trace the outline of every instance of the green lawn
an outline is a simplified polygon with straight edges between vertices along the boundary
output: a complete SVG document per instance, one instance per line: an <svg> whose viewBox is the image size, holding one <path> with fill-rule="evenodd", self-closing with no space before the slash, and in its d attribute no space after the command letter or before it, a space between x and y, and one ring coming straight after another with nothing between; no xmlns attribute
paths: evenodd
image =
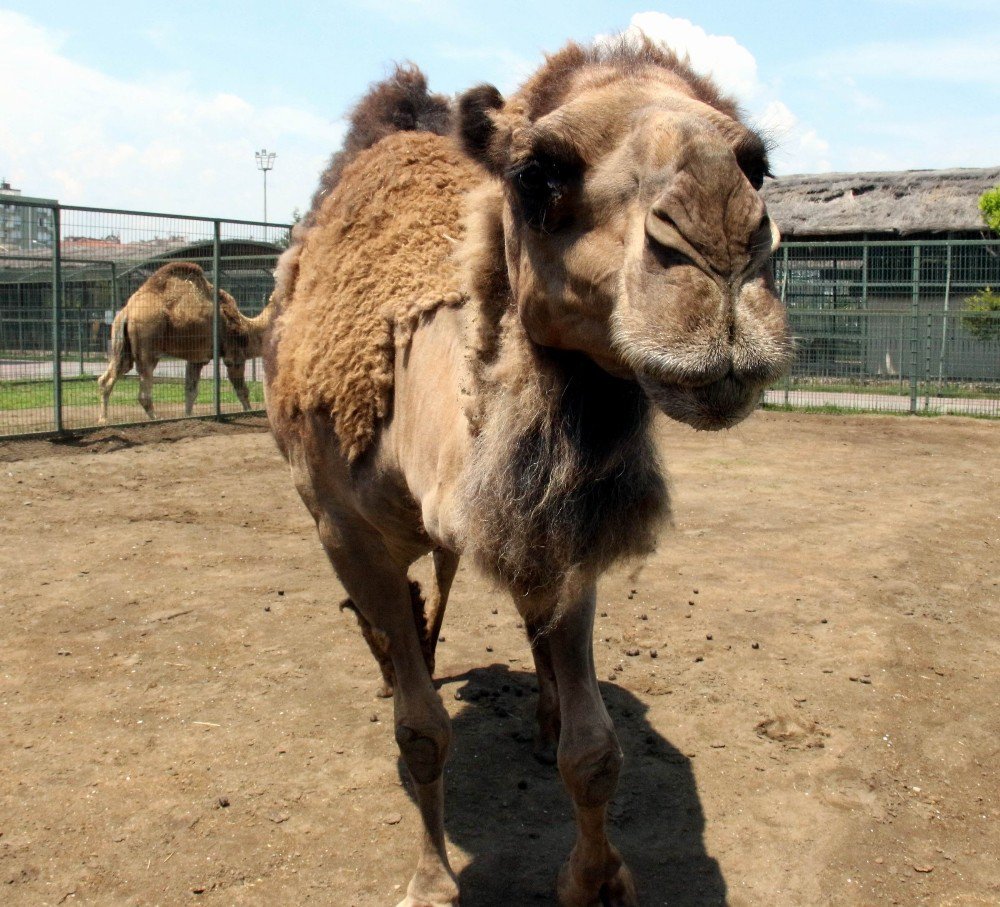
<svg viewBox="0 0 1000 907"><path fill-rule="evenodd" d="M801 414L832 415L862 415L936 418L942 416L953 415L976 419L995 420L995 416L991 414L966 411L940 410L927 410L919 409L913 413L907 409L892 410L888 409L878 410L865 407L855 407L831 405L797 405L777 403L764 403L761 408L770 412L783 412Z"/></svg>
<svg viewBox="0 0 1000 907"><path fill-rule="evenodd" d="M785 390L806 392L823 393L872 394L896 396L911 396L909 379L861 380L853 381L804 378L793 378L772 386L771 390ZM972 383L954 384L946 383L939 385L934 381L922 381L918 382L918 396L950 397L969 399L991 398L997 396L998 390L996 385L990 386Z"/></svg>
<svg viewBox="0 0 1000 907"><path fill-rule="evenodd" d="M24 410L54 407L53 383L51 379L0 381L0 411ZM99 393L95 376L63 378L63 407L94 407L98 405ZM182 379L155 379L153 389L154 404L184 404L184 384ZM139 385L138 376L127 376L117 381L110 400L112 406L117 403L134 404L137 399ZM203 379L199 385L197 404L211 404L214 398L212 380ZM251 405L263 405L263 390L261 382L247 381ZM231 385L223 376L221 391L222 404L240 405Z"/></svg>

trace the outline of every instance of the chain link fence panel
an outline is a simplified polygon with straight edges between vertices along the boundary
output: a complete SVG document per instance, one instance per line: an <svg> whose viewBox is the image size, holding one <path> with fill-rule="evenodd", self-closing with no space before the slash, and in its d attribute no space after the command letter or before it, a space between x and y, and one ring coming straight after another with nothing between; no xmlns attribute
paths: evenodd
<svg viewBox="0 0 1000 907"><path fill-rule="evenodd" d="M789 375L765 394L765 405L791 408L949 414L1000 417L1000 311L978 311L975 302L1000 289L1000 241L983 239L904 242L786 243L773 259L776 287L787 308L795 345L795 359Z"/></svg>
<svg viewBox="0 0 1000 907"><path fill-rule="evenodd" d="M217 416L263 410L261 341L267 317L262 315L273 287L273 268L290 238L290 225L194 218L188 216L86 208L4 197L0 206L0 436L8 437L138 422L149 419Z"/></svg>

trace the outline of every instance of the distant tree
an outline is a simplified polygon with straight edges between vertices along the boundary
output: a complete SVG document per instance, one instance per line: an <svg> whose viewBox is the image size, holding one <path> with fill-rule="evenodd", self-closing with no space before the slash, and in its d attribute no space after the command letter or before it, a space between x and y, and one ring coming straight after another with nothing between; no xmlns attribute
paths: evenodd
<svg viewBox="0 0 1000 907"><path fill-rule="evenodd" d="M964 326L974 337L984 342L1000 339L1000 293L996 292L989 286L965 299L965 313L962 317ZM1000 185L981 194L978 204L979 209L987 226L994 232L1000 234Z"/></svg>
<svg viewBox="0 0 1000 907"><path fill-rule="evenodd" d="M988 227L993 231L1000 234L1000 184L992 189L988 190L981 195L978 203L980 211Z"/></svg>
<svg viewBox="0 0 1000 907"><path fill-rule="evenodd" d="M995 292L990 286L965 299L962 321L965 327L976 339L985 342L994 341L1000 339L1000 293Z"/></svg>

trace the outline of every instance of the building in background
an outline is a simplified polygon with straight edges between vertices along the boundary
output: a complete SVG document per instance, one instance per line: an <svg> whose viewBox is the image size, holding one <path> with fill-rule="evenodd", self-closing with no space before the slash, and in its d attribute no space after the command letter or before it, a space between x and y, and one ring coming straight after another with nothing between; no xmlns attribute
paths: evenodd
<svg viewBox="0 0 1000 907"><path fill-rule="evenodd" d="M33 204L20 204L16 202L47 202L55 206L56 201L23 197L20 190L14 188L4 179L0 184L0 251L33 251L43 249L52 249L54 245L54 227L52 210L47 207L37 207Z"/></svg>

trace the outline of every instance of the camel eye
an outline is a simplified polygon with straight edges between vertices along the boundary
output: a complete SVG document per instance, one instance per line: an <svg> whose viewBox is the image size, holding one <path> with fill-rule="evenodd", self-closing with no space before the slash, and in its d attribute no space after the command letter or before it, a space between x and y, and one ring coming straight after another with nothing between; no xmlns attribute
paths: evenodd
<svg viewBox="0 0 1000 907"><path fill-rule="evenodd" d="M548 181L543 166L536 160L531 160L525 167L518 171L516 177L519 188L524 192L534 195L548 190Z"/></svg>
<svg viewBox="0 0 1000 907"><path fill-rule="evenodd" d="M560 162L551 159L535 157L515 168L509 175L518 201L518 206L528 226L543 232L551 232L565 224L568 218L567 198L571 175L568 167Z"/></svg>

